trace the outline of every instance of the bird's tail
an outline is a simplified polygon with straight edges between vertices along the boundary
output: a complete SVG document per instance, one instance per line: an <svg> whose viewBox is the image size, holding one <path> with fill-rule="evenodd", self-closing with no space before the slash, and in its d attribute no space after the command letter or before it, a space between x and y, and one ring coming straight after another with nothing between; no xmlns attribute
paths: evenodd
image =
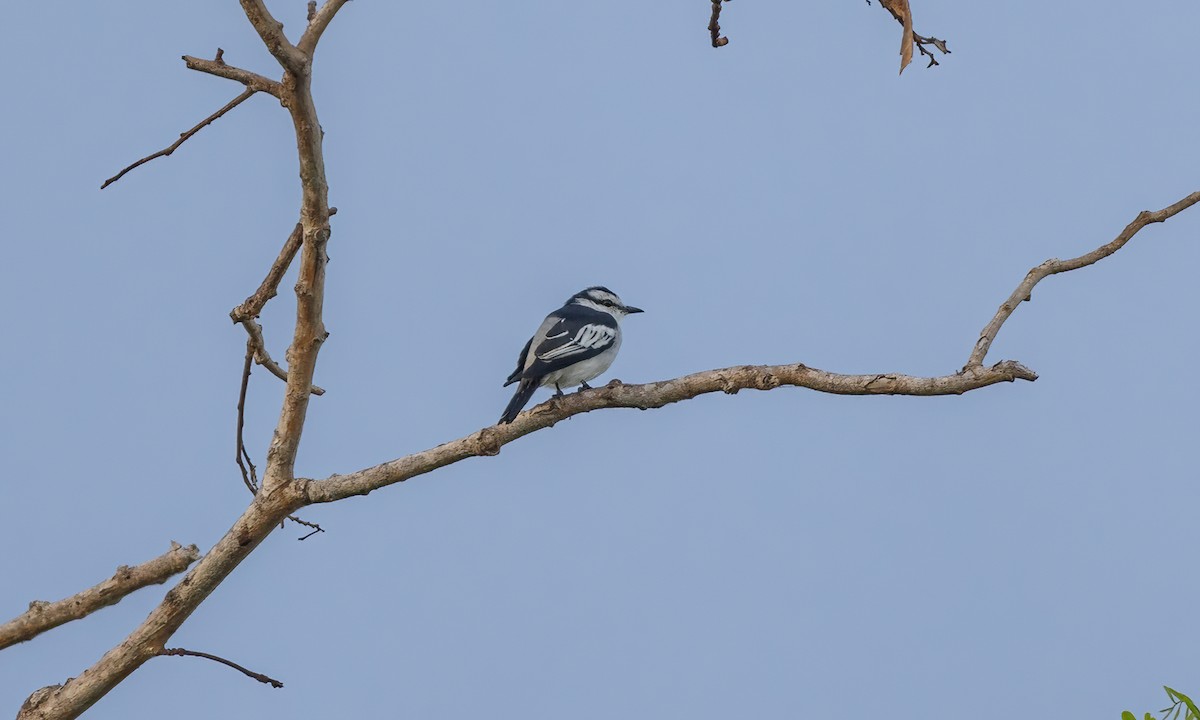
<svg viewBox="0 0 1200 720"><path fill-rule="evenodd" d="M516 391L500 419L499 423L504 424L511 423L521 411L531 398L538 385L535 380L528 378L522 378Z"/></svg>

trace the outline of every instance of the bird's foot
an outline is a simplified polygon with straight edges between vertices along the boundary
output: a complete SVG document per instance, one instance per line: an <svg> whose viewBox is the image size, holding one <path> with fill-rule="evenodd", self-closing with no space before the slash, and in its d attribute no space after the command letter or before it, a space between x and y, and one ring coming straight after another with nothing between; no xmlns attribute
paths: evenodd
<svg viewBox="0 0 1200 720"><path fill-rule="evenodd" d="M593 388L586 383L588 382L581 382L580 384L581 390L590 390Z"/></svg>
<svg viewBox="0 0 1200 720"><path fill-rule="evenodd" d="M554 395L555 399L556 398L564 396L564 394L560 386L556 383L555 385L556 391Z"/></svg>

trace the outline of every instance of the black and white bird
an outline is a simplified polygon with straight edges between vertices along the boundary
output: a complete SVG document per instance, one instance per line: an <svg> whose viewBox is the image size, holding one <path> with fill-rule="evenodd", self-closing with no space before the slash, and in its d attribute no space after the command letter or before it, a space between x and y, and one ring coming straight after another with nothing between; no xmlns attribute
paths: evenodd
<svg viewBox="0 0 1200 720"><path fill-rule="evenodd" d="M604 287L594 286L575 294L559 309L548 315L520 353L516 369L508 378L504 386L519 382L516 392L501 417L500 423L511 423L527 403L537 388L542 386L555 388L556 395L562 395L562 388L580 385L584 389L590 389L587 383L607 370L614 360L621 345L620 320L629 314L643 312L638 308L625 305L616 294Z"/></svg>

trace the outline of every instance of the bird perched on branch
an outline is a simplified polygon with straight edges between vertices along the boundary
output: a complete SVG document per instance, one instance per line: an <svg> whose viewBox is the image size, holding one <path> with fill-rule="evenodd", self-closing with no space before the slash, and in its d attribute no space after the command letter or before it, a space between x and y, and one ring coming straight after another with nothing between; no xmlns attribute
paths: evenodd
<svg viewBox="0 0 1200 720"><path fill-rule="evenodd" d="M575 294L559 309L548 315L520 353L516 369L508 378L504 386L519 383L516 392L501 417L499 423L512 423L539 386L554 387L556 396L562 396L562 387L580 386L584 389L590 389L587 383L607 370L615 358L621 344L619 321L629 314L643 312L638 308L625 305L616 294L604 287L594 286Z"/></svg>

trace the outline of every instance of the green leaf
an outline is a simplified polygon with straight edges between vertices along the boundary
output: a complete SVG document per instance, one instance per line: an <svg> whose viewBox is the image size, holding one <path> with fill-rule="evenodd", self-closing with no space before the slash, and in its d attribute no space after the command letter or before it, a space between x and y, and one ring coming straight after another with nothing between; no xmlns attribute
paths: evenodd
<svg viewBox="0 0 1200 720"><path fill-rule="evenodd" d="M1200 718L1200 709L1198 709L1196 704L1189 696L1169 688L1165 688L1172 694L1177 701L1182 701L1187 707L1191 715Z"/></svg>
<svg viewBox="0 0 1200 720"><path fill-rule="evenodd" d="M1186 705L1187 713L1185 717L1188 720L1195 718L1200 720L1200 713L1195 702L1188 696L1167 686L1163 686L1169 697L1173 702L1172 708L1175 710L1174 716L1178 717Z"/></svg>
<svg viewBox="0 0 1200 720"><path fill-rule="evenodd" d="M1123 711L1121 715L1122 720L1136 720L1136 717L1129 711Z"/></svg>

